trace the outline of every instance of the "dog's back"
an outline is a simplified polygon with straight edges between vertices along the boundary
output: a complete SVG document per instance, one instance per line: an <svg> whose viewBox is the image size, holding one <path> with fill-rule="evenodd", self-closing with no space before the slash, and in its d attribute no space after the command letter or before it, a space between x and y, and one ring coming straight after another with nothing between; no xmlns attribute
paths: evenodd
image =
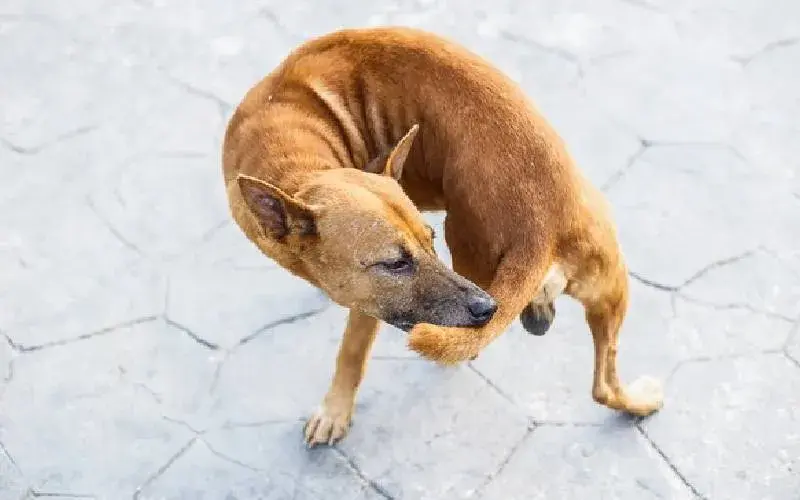
<svg viewBox="0 0 800 500"><path fill-rule="evenodd" d="M560 234L564 230L550 225L574 225L574 211L582 208L574 196L587 190L558 134L541 116L516 83L479 56L442 37L411 28L345 29L308 41L290 53L281 65L250 91L231 122L228 135L247 136L247 123L255 123L258 142L273 141L281 143L280 151L286 156L288 144L295 143L299 154L307 154L310 146L330 148L337 166L361 169L391 148L414 123L422 126L405 166L401 185L415 204L424 209L446 209L455 215L464 211L474 237L491 243L490 261L520 233ZM253 169L270 168L262 162L252 167L234 160L225 162L227 182L240 172L258 174ZM295 123L298 109L305 115L302 130L286 128L286 115ZM483 214L502 213L505 217L483 221ZM291 177L292 173L280 171L269 174ZM313 135L309 142L302 136Z"/></svg>

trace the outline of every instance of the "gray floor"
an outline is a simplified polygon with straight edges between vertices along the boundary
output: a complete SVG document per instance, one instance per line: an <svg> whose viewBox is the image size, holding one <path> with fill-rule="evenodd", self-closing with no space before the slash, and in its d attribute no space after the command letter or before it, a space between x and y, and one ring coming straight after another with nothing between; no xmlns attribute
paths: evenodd
<svg viewBox="0 0 800 500"><path fill-rule="evenodd" d="M0 499L67 497L111 499L635 499L800 499L800 90L800 4L795 0L657 0L310 2L119 0L1 0L0 10L0 284L0 358ZM221 185L219 151L224 122L245 91L303 38L339 27L387 23L421 26L453 37L491 59L519 81L562 133L580 164L612 201L625 251L634 274L632 306L623 330L620 363L626 381L646 373L666 380L666 405L658 415L637 423L591 402L592 346L578 306L563 299L553 331L541 338L526 336L516 324L468 367L440 369L406 351L402 333L385 327L361 393L352 434L336 448L306 451L301 444L302 421L321 399L329 379L345 313L259 255L229 221Z"/></svg>

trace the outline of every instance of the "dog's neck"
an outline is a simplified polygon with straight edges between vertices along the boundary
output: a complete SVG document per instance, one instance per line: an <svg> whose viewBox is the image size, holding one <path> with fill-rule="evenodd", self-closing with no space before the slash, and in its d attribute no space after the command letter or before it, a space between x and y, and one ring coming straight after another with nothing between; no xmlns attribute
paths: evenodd
<svg viewBox="0 0 800 500"><path fill-rule="evenodd" d="M259 178L278 186L288 194L294 194L313 181L323 172L333 169L351 169L380 174L388 158L392 143L388 141L385 146L370 135L368 130L332 126L313 104L288 102L276 99L267 102L264 108L248 116L242 112L233 119L228 131L229 142L238 141L241 147L226 149L224 161L236 167L226 171L226 183L234 181L234 173L241 173ZM296 111L299 106L303 109L302 119L297 118ZM296 125L301 119L302 127L288 127L289 123Z"/></svg>

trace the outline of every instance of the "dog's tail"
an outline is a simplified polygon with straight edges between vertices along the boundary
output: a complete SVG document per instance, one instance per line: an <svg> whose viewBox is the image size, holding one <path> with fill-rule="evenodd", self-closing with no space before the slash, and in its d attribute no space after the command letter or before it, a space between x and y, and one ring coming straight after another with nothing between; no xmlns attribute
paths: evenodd
<svg viewBox="0 0 800 500"><path fill-rule="evenodd" d="M498 309L488 324L478 328L450 328L424 324L416 326L409 334L408 346L427 359L446 365L459 363L476 357L487 345L504 332L530 302L533 297L537 294L548 268L540 269L528 266L527 271L520 272L521 266L502 266L498 271L492 284L487 291L498 302Z"/></svg>

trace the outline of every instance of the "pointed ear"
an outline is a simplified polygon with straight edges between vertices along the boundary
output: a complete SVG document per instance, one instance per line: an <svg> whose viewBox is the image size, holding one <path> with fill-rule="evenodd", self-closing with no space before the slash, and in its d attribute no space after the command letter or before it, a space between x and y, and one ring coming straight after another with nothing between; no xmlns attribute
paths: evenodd
<svg viewBox="0 0 800 500"><path fill-rule="evenodd" d="M401 140L397 144L390 153L384 169L383 174L390 176L399 181L402 175L403 167L407 158L419 129L418 124L414 124Z"/></svg>
<svg viewBox="0 0 800 500"><path fill-rule="evenodd" d="M397 182L401 178L404 164L412 147L414 139L418 132L419 126L415 123L406 134L395 146L389 153L385 153L371 160L366 166L364 170L373 173L379 173L393 177Z"/></svg>
<svg viewBox="0 0 800 500"><path fill-rule="evenodd" d="M291 233L302 235L309 235L315 233L314 212L312 208L286 194L275 186L259 179L241 174L236 178L245 203L257 218L267 235L278 240L282 239Z"/></svg>

